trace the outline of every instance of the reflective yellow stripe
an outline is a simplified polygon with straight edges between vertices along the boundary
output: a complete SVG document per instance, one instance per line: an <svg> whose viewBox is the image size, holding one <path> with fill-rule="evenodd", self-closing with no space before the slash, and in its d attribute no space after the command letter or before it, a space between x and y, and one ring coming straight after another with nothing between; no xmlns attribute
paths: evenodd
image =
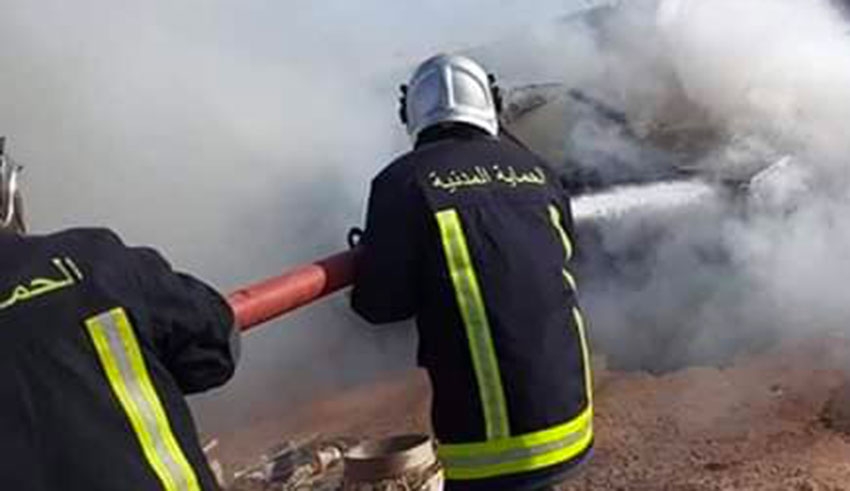
<svg viewBox="0 0 850 491"><path fill-rule="evenodd" d="M118 308L87 320L86 325L102 366L112 389L127 416L141 446L144 456L160 481L165 491L200 491L197 477L179 445L166 416L164 409L151 381L133 329L123 309Z"/></svg>
<svg viewBox="0 0 850 491"><path fill-rule="evenodd" d="M487 374L481 375L481 365L490 357L493 361L493 368L497 377L498 370L484 307L458 215L454 210L447 210L437 214L450 271L469 339L488 427L488 440L483 442L441 445L438 451L448 479L459 480L480 479L531 471L566 462L577 457L587 450L593 439L593 414L590 361L584 323L579 310L574 307L572 313L581 347L588 404L585 410L572 420L558 426L523 435L511 436L506 432L501 436L494 437L490 432L491 424L487 412L489 396L485 394ZM572 245L561 223L561 214L555 206L549 206L551 222L561 238L565 251L565 261L569 261L572 255ZM562 269L564 280L575 291L575 280L567 269ZM500 381L496 386L503 405L505 403ZM479 335L485 331L486 337Z"/></svg>
<svg viewBox="0 0 850 491"><path fill-rule="evenodd" d="M573 420L558 426L534 433L480 443L443 445L438 450L440 458L445 467L447 478L459 480L478 479L530 471L554 465L573 459L587 449L593 439L592 418L592 407L588 406L586 410Z"/></svg>
<svg viewBox="0 0 850 491"><path fill-rule="evenodd" d="M554 205L549 205L549 211L550 221L560 237L565 251L565 265L561 272L567 285L573 292L577 292L577 283L574 277L565 266L571 259L573 252L573 248L570 239L561 222L561 214L558 208Z"/></svg>
<svg viewBox="0 0 850 491"><path fill-rule="evenodd" d="M592 377L591 373L589 345L587 341L585 325L582 315L578 307L574 307L572 312L580 340L584 364L585 380L588 401L592 404ZM561 214L558 208L554 205L549 204L549 210L550 220L560 236L565 248L565 263L571 259L573 250L571 242L568 235L564 229L561 222ZM565 280L574 291L577 291L577 283L571 273L565 267L562 271Z"/></svg>
<svg viewBox="0 0 850 491"><path fill-rule="evenodd" d="M589 405L592 409L593 401L592 375L591 370L591 360L589 346L586 335L586 328L583 317L578 307L574 306L572 311L576 326L579 335L583 359L585 383L586 395Z"/></svg>
<svg viewBox="0 0 850 491"><path fill-rule="evenodd" d="M549 204L549 214L551 222L559 234L565 250L565 263L569 262L572 257L573 251L573 247L569 236L562 226L560 210L554 205Z"/></svg>
<svg viewBox="0 0 850 491"><path fill-rule="evenodd" d="M436 213L436 217L440 228L443 245L457 300L466 331L479 390L484 416L487 440L507 438L510 433L504 393L487 314L460 220L456 210L450 209Z"/></svg>
<svg viewBox="0 0 850 491"><path fill-rule="evenodd" d="M577 292L577 283L573 275L566 269L562 269L562 274L566 283L570 288L573 292Z"/></svg>

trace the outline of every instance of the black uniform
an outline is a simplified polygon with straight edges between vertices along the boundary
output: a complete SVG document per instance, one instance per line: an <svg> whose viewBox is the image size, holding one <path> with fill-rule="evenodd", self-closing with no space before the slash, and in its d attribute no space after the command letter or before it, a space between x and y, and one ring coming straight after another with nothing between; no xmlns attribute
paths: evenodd
<svg viewBox="0 0 850 491"><path fill-rule="evenodd" d="M419 363L427 369L433 385L433 426L440 443L440 454L452 489L533 489L556 481L588 453L593 441L589 359L583 324L576 302L575 282L567 266L572 253L570 201L555 175L532 153L508 141L499 141L467 125L426 131L414 151L396 160L374 179L352 300L354 309L372 323L392 322L416 315L419 333Z"/></svg>
<svg viewBox="0 0 850 491"><path fill-rule="evenodd" d="M218 489L201 450L192 417L182 394L199 392L223 384L233 373L235 360L232 346L233 314L218 293L189 276L175 273L154 250L126 247L108 230L78 229L45 236L0 235L0 393L0 487L20 491L84 490L89 491L193 491Z"/></svg>

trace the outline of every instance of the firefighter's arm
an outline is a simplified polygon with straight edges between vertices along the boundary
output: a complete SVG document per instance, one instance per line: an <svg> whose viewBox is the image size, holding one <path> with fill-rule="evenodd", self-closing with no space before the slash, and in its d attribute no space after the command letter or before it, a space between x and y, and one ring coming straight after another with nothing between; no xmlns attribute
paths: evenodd
<svg viewBox="0 0 850 491"><path fill-rule="evenodd" d="M201 392L224 384L234 373L239 353L239 333L235 326L233 313L223 297L208 285L186 274L173 271L169 264L155 250L144 248L132 248L133 261L151 319L153 340L162 361L171 373L184 393L189 394Z"/></svg>
<svg viewBox="0 0 850 491"><path fill-rule="evenodd" d="M416 195L376 179L373 183L367 211L366 228L358 245L359 252L355 272L355 278L351 301L352 308L362 317L374 325L400 321L411 317L415 312L419 241L416 207Z"/></svg>
<svg viewBox="0 0 850 491"><path fill-rule="evenodd" d="M558 188L558 194L560 198L559 203L561 210L561 216L562 226L568 235L573 247L574 256L580 251L576 249L578 245L575 237L573 212L571 203L572 199L571 194L569 190L571 187L567 176L558 176L557 182Z"/></svg>
<svg viewBox="0 0 850 491"><path fill-rule="evenodd" d="M562 194L562 205L563 215L562 213L565 228L572 234L574 226L574 221L572 207L572 199L569 192L565 190Z"/></svg>

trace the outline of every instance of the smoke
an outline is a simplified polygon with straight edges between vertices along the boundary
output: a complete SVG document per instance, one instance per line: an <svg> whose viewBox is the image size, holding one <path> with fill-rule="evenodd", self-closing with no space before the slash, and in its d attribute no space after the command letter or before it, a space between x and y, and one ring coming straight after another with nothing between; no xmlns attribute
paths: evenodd
<svg viewBox="0 0 850 491"><path fill-rule="evenodd" d="M589 4L562 0L536 2L467 0L462 2L320 1L153 1L126 3L97 0L6 0L0 22L0 133L10 136L10 151L24 165L29 224L36 234L78 225L112 227L130 244L150 244L161 250L177 268L195 273L225 291L341 249L348 227L361 223L370 178L409 143L396 118L396 88L418 62L438 51L459 51L483 45ZM277 416L310 395L369 380L385 372L413 366L414 334L408 325L373 331L349 313L344 296L340 296L247 336L237 379L221 392L193 400L204 428L215 433L251 419ZM499 65L492 56L482 61Z"/></svg>
<svg viewBox="0 0 850 491"><path fill-rule="evenodd" d="M717 189L717 198L707 200L697 193L690 194L697 209L677 207L668 199L669 212L649 216L633 216L589 229L582 240L590 249L582 298L594 327L595 341L621 366L664 370L690 363L718 363L784 336L843 331L850 309L843 295L842 278L850 257L850 228L842 218L850 211L847 191L850 149L846 131L850 116L850 26L833 4L825 1L783 0L635 1L581 25L563 28L571 32L589 28L593 34L589 52L596 61L592 70L581 70L573 85L626 113L629 130L574 109L565 130L566 155L608 180L637 168L647 175L659 164L695 171ZM626 201L630 193L619 193L614 198Z"/></svg>
<svg viewBox="0 0 850 491"><path fill-rule="evenodd" d="M787 156L785 171L761 179L755 198L743 207L715 201L696 212L662 214L664 222L617 224L599 230L601 245L613 251L639 252L649 266L613 261L589 271L582 292L598 342L613 355L642 361L663 351L669 364L708 359L783 333L842 328L850 308L842 296L842 274L850 264L850 229L841 218L847 216L847 139L841 132L850 115L850 65L846 25L828 3L815 0L717 0L663 2L636 0L580 18L574 13L605 2L537 1L392 2L388 0L271 2L267 0L119 3L102 0L6 0L0 26L0 133L9 135L14 158L26 164L27 205L32 228L38 233L76 225L104 225L118 230L128 243L156 245L179 269L189 270L225 290L343 248L346 228L361 223L369 179L408 143L395 118L395 89L418 61L438 51L470 52L499 74L504 86L553 81L594 95L627 113L632 133L654 145L650 150L586 115L573 121L561 111L546 107L527 121L525 132L559 162L576 157L588 166L645 169L660 162L684 162L710 174L747 173ZM349 312L343 295L249 335L237 379L222 391L194 401L204 429L213 433L284 412L306 397L368 380L412 365L415 337L408 325L371 330ZM563 95L569 113L581 105Z"/></svg>
<svg viewBox="0 0 850 491"><path fill-rule="evenodd" d="M778 151L790 155L782 163L786 169L767 179L756 198L757 205L748 227L733 227L727 235L736 247L736 258L757 290L753 303L761 315L768 318L782 331L808 334L830 330L844 333L850 309L842 294L842 272L849 266L850 226L842 219L850 210L848 171L850 167L850 141L845 137L850 115L850 61L850 27L829 4L816 2L773 6L766 10L776 25L794 26L783 29L782 42L772 46L752 39L751 56L759 62L751 64L747 92L737 100L729 99L722 102L741 108L731 125L771 144ZM741 83L730 76L717 84ZM708 90L695 86L694 92ZM755 28L768 29L763 23ZM697 41L693 49L701 49Z"/></svg>

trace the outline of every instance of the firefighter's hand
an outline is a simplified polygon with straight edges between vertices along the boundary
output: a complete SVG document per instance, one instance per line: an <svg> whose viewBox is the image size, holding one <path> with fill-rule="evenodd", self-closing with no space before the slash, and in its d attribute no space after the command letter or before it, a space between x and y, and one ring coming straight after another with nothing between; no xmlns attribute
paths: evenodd
<svg viewBox="0 0 850 491"><path fill-rule="evenodd" d="M349 231L347 237L347 241L350 248L352 249L356 248L360 241L364 233L362 229L358 227L352 227Z"/></svg>

